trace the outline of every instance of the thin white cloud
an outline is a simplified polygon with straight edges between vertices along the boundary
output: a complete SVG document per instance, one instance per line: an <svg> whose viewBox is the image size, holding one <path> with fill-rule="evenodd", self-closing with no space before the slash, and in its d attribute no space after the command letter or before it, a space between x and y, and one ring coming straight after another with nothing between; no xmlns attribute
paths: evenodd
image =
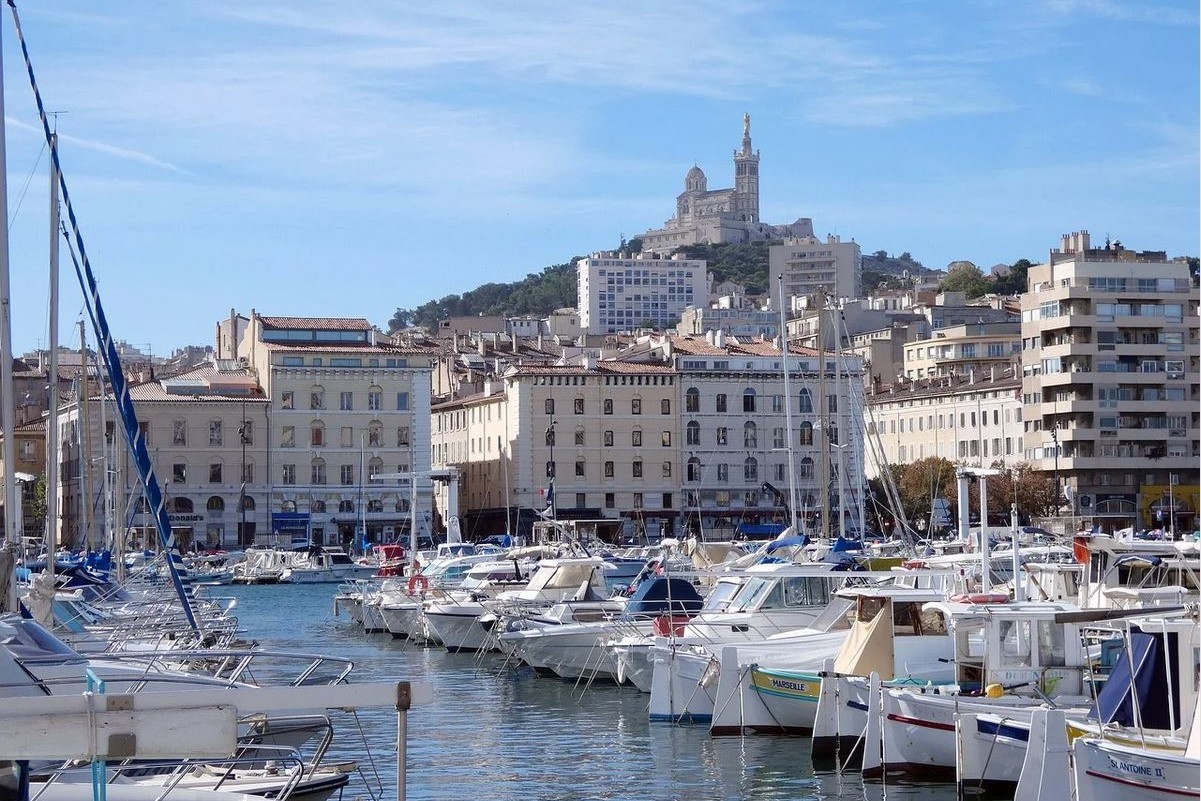
<svg viewBox="0 0 1201 801"><path fill-rule="evenodd" d="M58 136L61 143L73 145L120 159L139 163L183 174L188 172L178 166L147 153L91 139L79 137L59 132ZM5 120L8 126L35 133L39 139L44 138L44 132L41 126L28 123L10 116L6 115Z"/></svg>
<svg viewBox="0 0 1201 801"><path fill-rule="evenodd" d="M1195 3L1178 3L1155 0L1148 2L1140 2L1133 0L1046 0L1046 7L1052 12L1063 15L1068 15L1080 13L1111 20L1155 24L1196 26L1198 22Z"/></svg>

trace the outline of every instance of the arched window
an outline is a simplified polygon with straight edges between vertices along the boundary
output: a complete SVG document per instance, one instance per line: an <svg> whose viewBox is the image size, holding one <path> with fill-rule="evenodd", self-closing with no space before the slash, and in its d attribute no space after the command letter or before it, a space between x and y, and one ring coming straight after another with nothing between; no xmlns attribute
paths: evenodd
<svg viewBox="0 0 1201 801"><path fill-rule="evenodd" d="M803 457L800 463L800 479L812 479L814 464L812 459L808 457Z"/></svg>
<svg viewBox="0 0 1201 801"><path fill-rule="evenodd" d="M804 446L806 445L811 446L813 443L813 425L808 421L803 421L800 427L799 436L799 444Z"/></svg>
<svg viewBox="0 0 1201 801"><path fill-rule="evenodd" d="M339 506L338 511L341 513L354 513L354 501L349 499L339 500Z"/></svg>
<svg viewBox="0 0 1201 801"><path fill-rule="evenodd" d="M194 510L194 506L191 499L184 497L175 497L172 502L172 508L175 513L192 513Z"/></svg>
<svg viewBox="0 0 1201 801"><path fill-rule="evenodd" d="M695 457L690 457L686 466L686 477L688 482L700 482L701 466L699 458Z"/></svg>
<svg viewBox="0 0 1201 801"><path fill-rule="evenodd" d="M383 501L380 499L370 499L367 503L367 513L383 513Z"/></svg>
<svg viewBox="0 0 1201 801"><path fill-rule="evenodd" d="M383 472L383 459L375 457L368 461L368 479L371 480L379 473Z"/></svg>
<svg viewBox="0 0 1201 801"><path fill-rule="evenodd" d="M692 387L686 391L685 401L686 399L686 407L684 411L694 413L699 411L699 389Z"/></svg>
<svg viewBox="0 0 1201 801"><path fill-rule="evenodd" d="M800 388L799 399L799 409L800 413L813 413L813 408L811 396L808 388Z"/></svg>
<svg viewBox="0 0 1201 801"><path fill-rule="evenodd" d="M578 426L575 431L574 441L576 446L585 446L585 430L582 426Z"/></svg>
<svg viewBox="0 0 1201 801"><path fill-rule="evenodd" d="M744 479L749 482L756 481L758 480L758 469L757 460L753 457L748 457L744 462Z"/></svg>
<svg viewBox="0 0 1201 801"><path fill-rule="evenodd" d="M686 431L686 445L700 445L700 427L698 422L694 421L687 422Z"/></svg>
<svg viewBox="0 0 1201 801"><path fill-rule="evenodd" d="M224 500L219 496L211 496L206 503L206 508L208 512L215 513L220 513L224 511L225 505Z"/></svg>
<svg viewBox="0 0 1201 801"><path fill-rule="evenodd" d="M757 430L754 422L749 421L744 424L744 447L749 448L757 448Z"/></svg>
<svg viewBox="0 0 1201 801"><path fill-rule="evenodd" d="M753 388L748 388L744 390L743 397L743 412L755 412L755 392Z"/></svg>
<svg viewBox="0 0 1201 801"><path fill-rule="evenodd" d="M250 495L246 495L241 497L240 511L251 511L255 510L256 506L254 498Z"/></svg>
<svg viewBox="0 0 1201 801"><path fill-rule="evenodd" d="M297 505L295 500L285 500L281 502L281 512L288 513L296 513Z"/></svg>

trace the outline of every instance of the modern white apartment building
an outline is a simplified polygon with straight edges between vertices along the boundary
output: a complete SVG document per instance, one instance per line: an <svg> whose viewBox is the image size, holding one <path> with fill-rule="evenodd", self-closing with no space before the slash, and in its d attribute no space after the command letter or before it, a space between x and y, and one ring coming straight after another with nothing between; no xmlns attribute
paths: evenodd
<svg viewBox="0 0 1201 801"><path fill-rule="evenodd" d="M873 479L881 473L881 463L904 464L928 457L941 457L960 464L986 467L998 462L1009 465L1023 461L1023 413L1020 396L1021 378L1013 369L992 368L969 375L953 374L874 387L868 392L865 413L865 429L883 458L869 459L867 475Z"/></svg>
<svg viewBox="0 0 1201 801"><path fill-rule="evenodd" d="M708 283L705 261L674 256L670 258L653 258L649 255L628 258L616 253L596 253L577 262L579 325L592 334L630 331L647 325L660 329L676 325L684 309L707 301Z"/></svg>
<svg viewBox="0 0 1201 801"><path fill-rule="evenodd" d="M787 297L813 296L819 288L836 297L858 298L861 290L861 252L858 244L852 240L844 242L837 236L829 235L825 241L812 236L789 239L769 247L769 290L772 297L776 295L779 277L784 275L784 292Z"/></svg>
<svg viewBox="0 0 1201 801"><path fill-rule="evenodd" d="M271 533L329 543L349 543L365 519L368 539L377 542L407 536L410 524L410 490L407 482L372 479L378 473L417 473L418 533L429 533L433 524L429 437L431 364L436 353L432 348L397 344L377 331L365 319L267 316L252 312L236 352L257 377L269 402L266 447L266 464Z"/></svg>
<svg viewBox="0 0 1201 801"><path fill-rule="evenodd" d="M1074 512L1096 518L1106 528L1165 523L1173 516L1176 529L1195 525L1199 439L1198 291L1183 260L1168 261L1164 252L1128 250L1116 244L1093 250L1086 230L1065 235L1045 263L1029 268L1029 291L1022 296L1023 390L1026 458L1042 470L1056 473L1073 491ZM1172 510L1168 498L1176 499L1175 515L1158 515Z"/></svg>

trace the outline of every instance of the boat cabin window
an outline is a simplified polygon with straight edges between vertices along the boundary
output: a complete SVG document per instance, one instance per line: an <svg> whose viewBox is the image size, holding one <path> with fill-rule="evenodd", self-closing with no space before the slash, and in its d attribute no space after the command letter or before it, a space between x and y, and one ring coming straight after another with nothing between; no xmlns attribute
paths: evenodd
<svg viewBox="0 0 1201 801"><path fill-rule="evenodd" d="M1042 667L1066 665L1066 650L1064 626L1051 621L1037 621L1039 665Z"/></svg>
<svg viewBox="0 0 1201 801"><path fill-rule="evenodd" d="M352 564L351 558L346 553L331 553L326 555L330 563L335 564Z"/></svg>
<svg viewBox="0 0 1201 801"><path fill-rule="evenodd" d="M998 629L1001 649L1002 663L1006 666L1031 666L1030 651L1030 620L1001 620Z"/></svg>
<svg viewBox="0 0 1201 801"><path fill-rule="evenodd" d="M828 580L822 577L793 577L783 581L785 605L794 607L801 606L826 605L830 602L830 590Z"/></svg>
<svg viewBox="0 0 1201 801"><path fill-rule="evenodd" d="M946 635L947 631L947 626L946 621L942 613L936 609L920 610L920 604L916 604L919 608L918 612L922 636Z"/></svg>
<svg viewBox="0 0 1201 801"><path fill-rule="evenodd" d="M868 623L872 621L884 606L886 602L885 598L878 597L860 596L858 600L857 613L856 617L858 622L864 623Z"/></svg>
<svg viewBox="0 0 1201 801"><path fill-rule="evenodd" d="M606 620L610 617L610 613L606 610L593 608L591 609L581 609L573 610L571 616L573 621L578 622L596 622Z"/></svg>
<svg viewBox="0 0 1201 801"><path fill-rule="evenodd" d="M921 603L894 601L892 605L893 609L893 630L894 636L919 636L923 633L921 615Z"/></svg>
<svg viewBox="0 0 1201 801"><path fill-rule="evenodd" d="M704 612L712 612L724 610L741 585L730 582L718 582L713 588L706 598L703 609Z"/></svg>

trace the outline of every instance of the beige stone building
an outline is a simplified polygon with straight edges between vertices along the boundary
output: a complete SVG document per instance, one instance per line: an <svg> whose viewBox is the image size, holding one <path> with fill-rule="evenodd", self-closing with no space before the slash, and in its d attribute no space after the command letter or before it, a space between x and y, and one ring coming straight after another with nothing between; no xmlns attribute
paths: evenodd
<svg viewBox="0 0 1201 801"><path fill-rule="evenodd" d="M1013 370L992 369L988 372L971 376L951 375L930 379L899 382L867 392L864 423L867 434L874 444L868 445L867 474L871 479L879 475L881 463L906 464L923 458L938 456L957 463L975 466L988 466L998 462L1008 466L1023 461L1023 411L1020 397L1021 379Z"/></svg>
<svg viewBox="0 0 1201 801"><path fill-rule="evenodd" d="M548 493L554 478L554 510L559 518L607 518L626 521L629 528L655 531L671 526L680 513L679 445L677 431L677 391L675 371L669 366L583 358L579 364L515 366L503 374L503 389L486 383L484 392L436 405L433 410L433 467L457 467L461 476L458 513L465 536L473 537L503 532L505 511L511 510L512 520L529 521L534 513L548 508ZM446 493L439 492L440 511L445 518L455 511L445 509Z"/></svg>
<svg viewBox="0 0 1201 801"><path fill-rule="evenodd" d="M433 527L429 437L431 368L436 351L429 347L398 344L360 318L322 318L266 316L253 311L237 349L238 357L257 377L268 401L266 477L272 534L329 543L349 543L365 519L369 539L375 543L403 536L410 526L410 494L407 483L372 480L376 473L417 473L418 533L428 533Z"/></svg>
<svg viewBox="0 0 1201 801"><path fill-rule="evenodd" d="M35 477L35 480L17 480L20 492L19 498L21 506L21 520L18 526L18 532L27 537L38 537L43 535L44 519L34 514L36 476L40 476L45 472L46 460L46 424L44 420L36 419L16 426L14 434L15 452L14 473ZM3 499L0 497L0 524L5 513ZM3 466L3 459L0 455L0 471ZM4 437L0 435L0 443Z"/></svg>
<svg viewBox="0 0 1201 801"><path fill-rule="evenodd" d="M1021 359L1020 324L1015 322L965 324L932 330L929 337L906 343L904 348L903 375L909 379L930 378L954 374L984 373L994 367L1008 368Z"/></svg>
<svg viewBox="0 0 1201 801"><path fill-rule="evenodd" d="M265 438L267 401L250 372L227 360L165 379L132 386L129 390L167 507L172 527L181 545L234 546L252 541L254 534L266 530L267 515ZM135 528L143 544L154 540L155 524L141 496L141 489L109 394L102 428L100 398L93 397L88 403L87 430L83 428L79 402L73 400L59 410L61 541L75 545L101 542L104 520L104 467L108 464L115 526ZM81 453L90 453L86 477ZM245 518L239 509L245 482ZM244 430L247 442L243 452L241 434Z"/></svg>
<svg viewBox="0 0 1201 801"><path fill-rule="evenodd" d="M1156 514L1171 509L1168 497L1177 499L1174 522L1178 529L1195 525L1197 509L1180 497L1196 497L1199 438L1198 292L1185 262L1167 259L1165 252L1128 250L1117 244L1094 250L1086 230L1065 235L1046 262L1028 269L1029 291L1021 297L1026 457L1041 470L1057 473L1072 490L1074 512L1095 518L1106 528L1167 523Z"/></svg>

